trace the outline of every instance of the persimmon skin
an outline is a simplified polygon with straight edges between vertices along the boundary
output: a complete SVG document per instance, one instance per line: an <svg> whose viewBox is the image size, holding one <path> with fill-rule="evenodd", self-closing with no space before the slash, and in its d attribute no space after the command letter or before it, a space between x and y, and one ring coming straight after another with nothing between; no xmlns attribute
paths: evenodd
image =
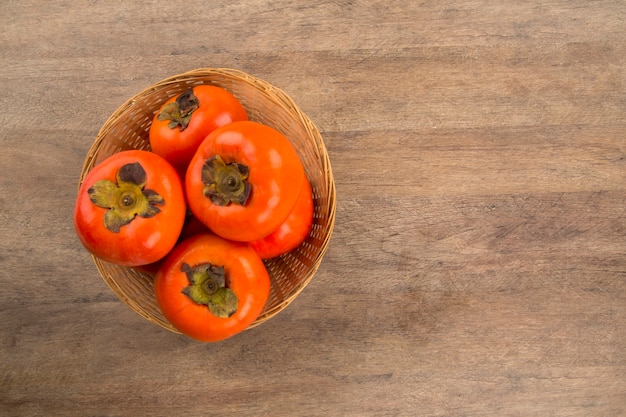
<svg viewBox="0 0 626 417"><path fill-rule="evenodd" d="M186 211L183 188L179 177L174 169L165 159L151 152L139 150L127 150L112 155L94 167L87 175L79 188L74 211L74 223L77 236L85 248L94 255L106 261L125 266L138 266L151 264L163 258L174 247L182 229ZM117 173L124 164L138 163L145 169L147 181L144 188L151 190L162 196L165 202L156 215L148 218L137 216L117 232L113 232L105 227L104 217L108 209L96 206L90 199L88 191L98 180L107 180L115 182Z"/></svg>
<svg viewBox="0 0 626 417"><path fill-rule="evenodd" d="M168 126L169 120L159 120L159 115L165 106L175 101L178 96L173 97L163 104L160 110L155 114L149 130L149 140L152 151L168 160L178 171L184 172L189 162L200 144L208 134L217 128L235 121L248 120L246 110L236 97L226 90L217 86L205 85L193 86L193 92L199 103L199 107L192 113L188 126L182 130L180 126L172 128Z"/></svg>
<svg viewBox="0 0 626 417"><path fill-rule="evenodd" d="M262 259L268 259L282 255L295 249L307 238L310 233L312 227L314 211L314 204L311 186L309 181L305 178L304 185L294 208L288 217L278 228L268 235L260 239L249 242L250 246L257 252Z"/></svg>
<svg viewBox="0 0 626 417"><path fill-rule="evenodd" d="M295 149L286 137L271 127L252 121L233 122L215 130L203 141L190 163L185 176L185 188L189 207L193 214L213 232L218 235L230 240L246 242L259 239L273 232L289 215L295 205L306 177L303 166ZM245 205L236 204L220 205L214 203L204 195L205 184L202 178L202 170L205 162L216 155L220 155L224 162L242 164L249 169L248 181L251 185L251 194Z"/></svg>
<svg viewBox="0 0 626 417"><path fill-rule="evenodd" d="M208 232L194 235L178 244L165 259L155 277L154 287L157 303L167 320L182 333L196 340L204 342L217 342L231 337L248 328L261 313L268 299L270 290L270 278L263 262L253 249L245 243L229 241ZM227 318L220 318L211 313L206 305L198 304L181 291L191 283L183 270L183 263L193 266L209 263L218 266L224 266L227 285L237 296L239 303L236 313Z"/></svg>

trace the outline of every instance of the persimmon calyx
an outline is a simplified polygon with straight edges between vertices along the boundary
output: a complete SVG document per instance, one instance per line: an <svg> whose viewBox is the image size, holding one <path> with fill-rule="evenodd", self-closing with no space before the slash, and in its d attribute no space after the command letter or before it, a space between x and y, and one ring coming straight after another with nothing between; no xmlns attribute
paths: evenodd
<svg viewBox="0 0 626 417"><path fill-rule="evenodd" d="M157 116L158 121L169 120L168 127L174 129L180 126L180 131L184 131L187 127L191 120L192 113L199 108L199 100L193 93L193 88L177 96L175 101L165 105Z"/></svg>
<svg viewBox="0 0 626 417"><path fill-rule="evenodd" d="M148 218L152 217L161 212L159 206L165 205L165 200L155 191L148 189L144 189L147 179L145 169L137 162L136 162L123 165L116 174L116 182L108 180L99 180L90 187L87 192L92 203L99 207L107 209L104 218L105 227L112 232L118 233L121 227L130 223L137 216Z"/></svg>
<svg viewBox="0 0 626 417"><path fill-rule="evenodd" d="M212 203L221 206L225 206L234 203L245 206L251 193L251 186L247 180L249 175L249 168L245 165L234 162L227 164L219 154L206 160L202 168L202 180L205 185L203 192L205 196L210 199Z"/></svg>
<svg viewBox="0 0 626 417"><path fill-rule="evenodd" d="M186 295L197 304L206 305L212 314L220 318L226 318L230 317L237 311L238 305L238 299L235 293L231 289L226 286L226 278L224 266L216 266L209 263L202 264L192 267L188 263L183 263L180 270L185 273L190 283L191 284L183 289L182 293Z"/></svg>

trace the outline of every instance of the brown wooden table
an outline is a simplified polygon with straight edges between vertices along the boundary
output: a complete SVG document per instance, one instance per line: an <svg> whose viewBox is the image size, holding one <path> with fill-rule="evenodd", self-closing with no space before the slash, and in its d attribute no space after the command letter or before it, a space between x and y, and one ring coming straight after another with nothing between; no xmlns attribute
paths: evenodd
<svg viewBox="0 0 626 417"><path fill-rule="evenodd" d="M280 1L258 0L195 2L23 1L1 2L0 215L0 415L7 416L622 416L626 415L626 6L623 1ZM112 294L73 233L72 212L82 162L101 125L124 100L165 77L201 67L225 67L243 70L285 90L318 126L327 144L337 188L337 216L332 242L316 277L286 310L262 325L219 344L201 344L147 322Z"/></svg>

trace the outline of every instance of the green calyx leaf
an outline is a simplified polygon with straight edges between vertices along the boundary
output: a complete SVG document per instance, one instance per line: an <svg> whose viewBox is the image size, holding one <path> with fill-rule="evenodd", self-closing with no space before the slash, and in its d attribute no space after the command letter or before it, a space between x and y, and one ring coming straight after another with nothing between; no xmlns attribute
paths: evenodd
<svg viewBox="0 0 626 417"><path fill-rule="evenodd" d="M92 203L99 207L107 209L104 219L105 227L112 232L118 233L121 227L128 224L137 216L148 218L153 217L161 211L158 206L162 206L166 203L162 196L150 189L144 189L147 181L146 172L139 163L126 164L119 169L116 176L116 182L108 180L100 180L93 184L87 191Z"/></svg>
<svg viewBox="0 0 626 417"><path fill-rule="evenodd" d="M220 155L216 155L207 160L202 168L202 179L205 186L203 191L205 196L211 200L211 202L217 205L224 206L234 203L245 206L250 196L251 190L251 185L247 180L249 176L249 167L235 162L226 164Z"/></svg>
<svg viewBox="0 0 626 417"><path fill-rule="evenodd" d="M237 311L238 305L238 299L235 293L231 289L226 286L226 281L225 270L223 266L215 266L209 263L199 265L192 267L184 262L181 267L181 271L184 272L189 280L190 285L185 288L181 291L197 304L206 305L212 314L220 318L226 318L230 317Z"/></svg>
<svg viewBox="0 0 626 417"><path fill-rule="evenodd" d="M180 94L175 101L165 105L157 116L158 121L169 120L168 127L174 129L180 126L180 131L184 131L190 122L193 112L199 108L199 100L193 93L193 88L184 93Z"/></svg>

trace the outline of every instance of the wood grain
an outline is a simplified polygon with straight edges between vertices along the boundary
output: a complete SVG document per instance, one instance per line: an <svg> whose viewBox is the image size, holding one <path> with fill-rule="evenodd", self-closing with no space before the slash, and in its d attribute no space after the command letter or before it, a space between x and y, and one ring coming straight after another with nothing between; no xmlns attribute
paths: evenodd
<svg viewBox="0 0 626 417"><path fill-rule="evenodd" d="M624 2L606 1L376 1L364 0L162 2L28 1L0 3L0 86L3 106L0 115L0 357L0 415L12 416L62 415L67 416L417 416L626 416L626 42ZM314 280L287 309L266 323L219 344L200 344L152 325L125 306L103 282L73 232L72 212L81 163L101 125L124 100L163 78L199 67L229 67L246 71L285 90L318 126L327 144L337 188L337 217L332 243Z"/></svg>

